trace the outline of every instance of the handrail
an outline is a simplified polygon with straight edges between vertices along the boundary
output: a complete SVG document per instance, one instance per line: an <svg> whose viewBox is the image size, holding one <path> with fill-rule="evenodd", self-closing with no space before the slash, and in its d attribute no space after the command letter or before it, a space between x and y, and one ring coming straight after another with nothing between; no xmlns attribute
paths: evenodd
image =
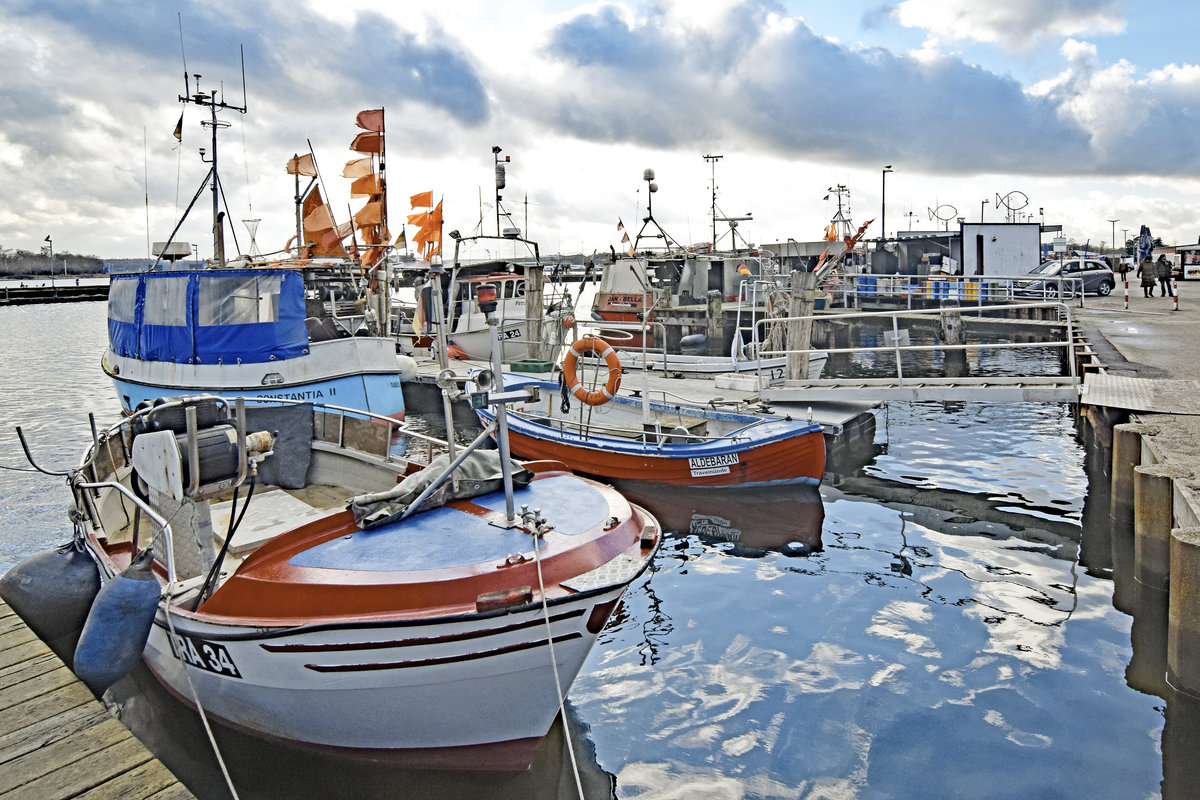
<svg viewBox="0 0 1200 800"><path fill-rule="evenodd" d="M393 432L397 432L413 438L425 441L430 447L447 447L446 440L412 429L407 421L398 420L378 413L331 404L277 397L241 397L247 405L290 405L294 406L311 405L314 411L333 412L338 415L338 447L346 448L344 437L344 421L347 416L378 422L387 426L387 436L390 443ZM109 441L113 435L132 423L135 418L144 415L146 411L139 411L106 428L101 435L85 452L80 462L80 469L87 467L96 456L98 443ZM195 395L188 398L193 400L202 398L218 400L228 405L240 398L226 398L214 395ZM393 458L390 449L383 456L389 463ZM174 400L165 404L183 405L181 400Z"/></svg>
<svg viewBox="0 0 1200 800"><path fill-rule="evenodd" d="M514 416L551 427L574 429L571 431L584 438L593 433L608 434L620 439L635 439L639 437L653 436L659 439L656 446L660 447L665 443L663 439L674 434L669 431L662 431L661 426L655 431L638 431L634 428L620 427L598 423L573 421L563 417L549 418L547 422L541 422L545 417L527 412L510 409L508 413ZM773 420L764 416L722 435L688 433L687 437L692 440L737 442L743 439L748 429Z"/></svg>
<svg viewBox="0 0 1200 800"><path fill-rule="evenodd" d="M973 284L976 288L973 306L991 309L985 302L994 302L998 296L1010 301L1023 292L1034 298L1040 294L1047 302L1055 296L1049 285L1058 284L1058 297L1078 298L1080 307L1084 307L1084 278L1060 275L1049 277L1041 277L1033 274L1009 275L920 275L899 273L888 275L838 272L843 305L850 308L850 298L905 295L908 307L912 307L914 295L921 296L933 290L932 283L947 283L963 288ZM1042 288L1033 292L1015 287L1016 282L1042 282ZM894 288L889 292L880 290L877 285L880 280ZM868 291L860 290L860 284L870 281L876 285Z"/></svg>
<svg viewBox="0 0 1200 800"><path fill-rule="evenodd" d="M987 307L989 311L1035 308L1056 308L1065 317L1064 324L1068 331L1066 338L1062 341L1018 342L977 342L965 344L900 345L898 317L937 316L947 313L948 309L927 309L863 312L837 313L837 319L863 318L892 319L893 345L888 345L841 348L820 348L824 353L834 353L894 352L898 380L903 385L904 378L901 356L902 352L1003 349L1026 349L1056 347L1066 347L1068 354L1068 376L1076 379L1075 356L1075 341L1069 332L1073 327L1073 319L1069 305L1060 301L1023 304L1000 305ZM829 315L782 316L778 321L786 323L820 319L829 319ZM782 356L813 352L813 347L793 350L764 350L761 355L775 355Z"/></svg>
<svg viewBox="0 0 1200 800"><path fill-rule="evenodd" d="M177 583L173 551L173 542L170 524L147 503L135 495L132 490L122 484L110 481L86 482L73 483L76 488L96 490L101 489L114 489L134 503L136 507L151 518L159 527L165 541L165 559L169 583Z"/></svg>

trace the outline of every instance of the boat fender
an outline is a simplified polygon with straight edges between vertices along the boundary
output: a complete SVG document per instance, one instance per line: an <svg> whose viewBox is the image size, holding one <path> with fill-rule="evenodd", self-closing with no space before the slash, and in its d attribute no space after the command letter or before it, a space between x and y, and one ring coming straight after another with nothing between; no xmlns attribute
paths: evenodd
<svg viewBox="0 0 1200 800"><path fill-rule="evenodd" d="M596 406L609 402L619 390L622 371L619 358L615 350L604 340L596 337L588 336L576 341L566 355L563 362L563 375L567 387L576 398L587 405ZM604 360L608 368L608 374L605 386L601 389L588 391L583 388L577 374L578 359L586 353L591 353Z"/></svg>
<svg viewBox="0 0 1200 800"><path fill-rule="evenodd" d="M154 619L162 589L152 570L153 550L148 548L139 553L125 570L107 581L99 591L92 605L74 654L74 670L76 675L98 696L128 672L139 660L145 647Z"/></svg>
<svg viewBox="0 0 1200 800"><path fill-rule="evenodd" d="M418 368L417 363L412 357L404 355L396 355L399 377L402 382L407 382L411 381L416 377Z"/></svg>
<svg viewBox="0 0 1200 800"><path fill-rule="evenodd" d="M100 589L99 570L92 556L81 542L70 542L64 545L37 553L14 565L0 579L0 596L25 622L28 626L68 667L72 667L75 649L95 597Z"/></svg>
<svg viewBox="0 0 1200 800"><path fill-rule="evenodd" d="M703 333L696 333L681 337L679 346L688 347L700 346L706 343L706 335Z"/></svg>

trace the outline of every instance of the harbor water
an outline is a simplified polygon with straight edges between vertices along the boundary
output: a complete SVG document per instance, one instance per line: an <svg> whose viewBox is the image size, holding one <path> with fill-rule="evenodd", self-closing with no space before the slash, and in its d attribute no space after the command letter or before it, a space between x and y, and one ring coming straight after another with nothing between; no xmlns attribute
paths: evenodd
<svg viewBox="0 0 1200 800"><path fill-rule="evenodd" d="M876 411L876 455L860 468L831 478L818 492L787 489L705 492L630 489L671 530L651 573L631 587L574 684L566 708L528 773L426 772L344 762L268 744L216 727L215 740L240 797L482 797L587 798L1111 798L1186 797L1198 784L1190 748L1199 714L1165 685L1165 597L1139 587L1120 569L1133 545L1110 523L1102 465L1094 463L1070 407L1053 404L892 403ZM88 412L102 425L117 418L117 398L99 366L106 335L103 303L0 308L0 366L0 572L25 556L70 538L65 479L28 471L14 428L20 424L41 467L58 470L74 465L89 435ZM112 690L122 719L200 798L230 797L202 723L140 668Z"/></svg>

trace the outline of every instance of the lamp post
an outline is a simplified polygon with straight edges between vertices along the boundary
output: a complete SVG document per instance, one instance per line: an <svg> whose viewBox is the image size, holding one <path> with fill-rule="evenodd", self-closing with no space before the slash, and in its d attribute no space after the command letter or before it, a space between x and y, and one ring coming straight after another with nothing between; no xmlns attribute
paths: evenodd
<svg viewBox="0 0 1200 800"><path fill-rule="evenodd" d="M983 224L984 220L984 208L989 202L988 198L981 201L981 213L980 224Z"/></svg>
<svg viewBox="0 0 1200 800"><path fill-rule="evenodd" d="M1127 245L1128 239L1127 233L1129 229L1122 229L1123 235L1121 242L1121 247L1120 251L1123 256Z"/></svg>
<svg viewBox="0 0 1200 800"><path fill-rule="evenodd" d="M50 278L51 286L55 285L54 284L53 255L53 245L51 236L49 234L44 240L48 245L47 249L50 269Z"/></svg>
<svg viewBox="0 0 1200 800"><path fill-rule="evenodd" d="M1115 225L1120 219L1110 219L1106 221L1109 221L1112 226L1112 237L1113 249L1116 250Z"/></svg>
<svg viewBox="0 0 1200 800"><path fill-rule="evenodd" d="M886 238L886 174L893 172L892 165L887 165L882 168L881 181L882 179L881 206L881 224L880 228L881 236L881 241Z"/></svg>

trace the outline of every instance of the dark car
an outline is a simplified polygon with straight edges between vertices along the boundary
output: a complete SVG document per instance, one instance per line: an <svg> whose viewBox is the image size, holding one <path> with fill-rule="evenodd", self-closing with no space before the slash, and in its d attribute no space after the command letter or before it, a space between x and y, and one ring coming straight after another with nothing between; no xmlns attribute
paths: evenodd
<svg viewBox="0 0 1200 800"><path fill-rule="evenodd" d="M1079 291L1081 281L1084 294L1109 295L1116 284L1116 277L1104 260L1073 257L1047 261L1031 272L1029 279L1014 281L1013 286L1016 293L1023 295L1054 296L1062 295L1071 296Z"/></svg>

